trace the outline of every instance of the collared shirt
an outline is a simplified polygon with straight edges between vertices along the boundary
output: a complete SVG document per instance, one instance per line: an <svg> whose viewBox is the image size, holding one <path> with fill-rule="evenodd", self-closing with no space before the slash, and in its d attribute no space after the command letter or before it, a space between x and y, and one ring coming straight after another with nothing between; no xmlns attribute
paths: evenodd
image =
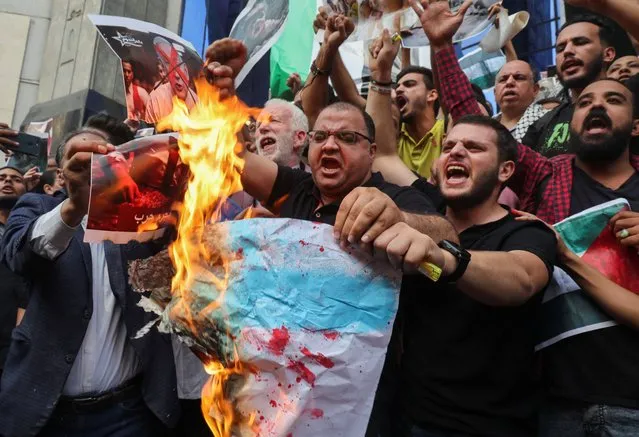
<svg viewBox="0 0 639 437"><path fill-rule="evenodd" d="M115 296L111 287L104 247L104 243L90 243L92 269L92 295L93 311L79 352L75 359L62 393L67 396L75 396L102 393L121 385L132 378L140 372L141 364L134 349L127 340L127 333L121 307L117 305ZM54 260L67 249L77 228L68 227L61 218L62 203L55 208L37 219L31 232L30 241L31 249L37 254L49 260ZM86 229L86 215L81 225Z"/></svg>
<svg viewBox="0 0 639 437"><path fill-rule="evenodd" d="M515 126L512 127L509 131L517 141L521 143L529 128L546 114L551 111L543 107L543 105L537 103L533 103L528 107ZM501 121L502 114L501 113L494 117L496 120Z"/></svg>
<svg viewBox="0 0 639 437"><path fill-rule="evenodd" d="M525 146L519 144L518 157L515 173L508 182L508 186L519 196L520 204L520 209L536 214L540 218L550 224L554 224L570 216L571 195L573 183L573 168L575 156L566 154L547 158ZM440 97L453 116L457 118L466 115L481 115L477 102L474 96L470 82L459 65L454 49L451 47L440 51L435 54L435 60L440 76L441 93ZM639 169L639 156L630 154L630 161L635 169Z"/></svg>
<svg viewBox="0 0 639 437"><path fill-rule="evenodd" d="M429 132L424 137L417 141L409 135L405 122L402 126L398 147L398 155L408 168L425 178L429 178L434 161L440 156L442 143L445 132L444 120L437 120Z"/></svg>
<svg viewBox="0 0 639 437"><path fill-rule="evenodd" d="M278 174L270 197L266 205L271 209L279 209L281 217L295 218L304 220L315 221L333 225L341 202L321 206L321 197L318 189L315 185L311 174L286 167L278 166ZM375 187L390 197L396 204L401 209L418 213L434 213L435 209L431 201L422 193L411 187L400 187L385 181L380 173L373 173L370 179L361 186L368 187Z"/></svg>

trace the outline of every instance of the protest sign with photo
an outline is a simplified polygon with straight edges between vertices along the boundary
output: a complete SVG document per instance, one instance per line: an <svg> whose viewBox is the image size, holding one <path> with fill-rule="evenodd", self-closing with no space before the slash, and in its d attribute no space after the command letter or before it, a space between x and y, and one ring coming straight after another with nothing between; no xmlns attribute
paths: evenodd
<svg viewBox="0 0 639 437"><path fill-rule="evenodd" d="M627 199L617 199L594 207L567 218L553 226L561 236L568 248L578 255L583 261L595 268L610 280L639 295L639 255L636 248L621 246L609 224L610 219L620 211L630 209ZM591 299L568 274L559 267L555 267L553 277L544 294L537 350L541 350L567 338L584 333L617 325L616 321Z"/></svg>
<svg viewBox="0 0 639 437"><path fill-rule="evenodd" d="M193 82L202 70L203 61L190 43L177 35L157 25L129 18L97 15L88 15L104 40L121 60L128 118L132 120L142 120L152 124L171 113L175 96L185 103L190 110L198 101Z"/></svg>
<svg viewBox="0 0 639 437"><path fill-rule="evenodd" d="M453 38L453 42L459 42L477 35L487 29L493 24L494 18L489 17L489 10L492 5L499 2L501 0L475 0L465 15L461 26ZM419 47L429 45L428 39L425 34L420 22L418 21L408 28L402 26L402 45L407 48ZM465 0L449 0L451 4L451 10L458 9Z"/></svg>
<svg viewBox="0 0 639 437"><path fill-rule="evenodd" d="M163 231L160 225L162 218L170 215L174 203L183 197L189 169L180 160L176 133L139 138L122 145L115 151L107 155L93 155L91 171L91 189L87 229L85 236L85 242L110 240L117 244L122 244L132 240L147 241L161 235Z"/></svg>
<svg viewBox="0 0 639 437"><path fill-rule="evenodd" d="M230 32L230 37L244 42L248 52L248 60L236 78L234 84L238 87L257 63L277 41L283 30L288 17L289 7L289 0L250 0L236 20Z"/></svg>

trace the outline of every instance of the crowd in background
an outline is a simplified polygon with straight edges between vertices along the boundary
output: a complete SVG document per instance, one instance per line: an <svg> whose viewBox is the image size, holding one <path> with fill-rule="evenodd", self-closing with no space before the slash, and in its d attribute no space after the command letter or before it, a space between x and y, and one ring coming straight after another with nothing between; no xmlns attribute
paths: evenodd
<svg viewBox="0 0 639 437"><path fill-rule="evenodd" d="M288 79L295 101L269 100L255 121L238 135L244 165L241 176L243 191L232 195L227 219L242 219L250 208L252 216L296 218L334 225L335 239L382 257L403 272L400 305L366 436L424 437L511 436L580 437L639 435L639 289L624 289L570 250L551 226L571 216L611 200L626 199L631 208L614 215L606 228L623 255L633 260L639 246L639 57L618 55L612 43L611 20L627 30L632 41L639 39L639 2L635 0L565 0L591 11L563 24L556 37L556 71L563 89L541 97L538 73L507 44L508 61L495 76L495 109L461 70L452 40L471 1L452 13L447 1L411 0L432 49L432 68L415 66L390 29L369 44L366 56L371 75L367 95L360 95L338 52L355 27L349 17L319 10L313 28L324 31L323 41L304 84L296 72ZM186 346L156 331L135 340L132 335L149 321L128 284L126 262L151 256L167 246L168 240L122 245L83 242L89 196L91 154L108 154L136 136L128 124L102 113L65 137L46 171L24 173L15 167L0 167L0 435L8 437L38 436L211 436L199 406L200 390L207 377L198 358ZM540 306L556 267L563 269L597 308L615 321L610 327L580 333L535 353ZM215 42L207 49L205 74L227 97L235 94L234 79L247 60L243 42L226 38ZM145 106L150 94L134 83L133 63L124 60L126 98ZM16 148L15 131L0 125L0 146L7 151ZM419 273L425 261L440 266L443 276L436 282ZM395 60L402 62L401 73L393 75Z"/></svg>

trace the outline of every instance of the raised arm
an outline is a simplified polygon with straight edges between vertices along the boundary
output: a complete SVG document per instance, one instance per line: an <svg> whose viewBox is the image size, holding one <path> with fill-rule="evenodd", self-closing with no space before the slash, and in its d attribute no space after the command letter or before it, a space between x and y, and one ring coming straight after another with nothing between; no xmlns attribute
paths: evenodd
<svg viewBox="0 0 639 437"><path fill-rule="evenodd" d="M391 108L391 87L378 84L391 83L391 72L393 63L399 48L399 42L392 42L389 30L384 30L383 35L370 46L369 67L371 71L371 77L378 85L372 84L369 91L366 110L374 121L377 128L375 141L377 145L377 150L374 163L374 170L380 171L386 180L399 186L410 186L417 178L414 173L407 168L397 154L397 138L393 123Z"/></svg>
<svg viewBox="0 0 639 437"><path fill-rule="evenodd" d="M481 115L479 106L474 96L470 82L459 65L452 41L453 36L461 25L465 13L472 4L472 0L467 0L459 9L457 13L453 14L447 2L435 2L431 4L425 0L420 0L421 7L416 0L410 0L410 4L418 15L434 54L433 66L437 70L440 86L440 97L442 106L447 110L455 121L465 115Z"/></svg>
<svg viewBox="0 0 639 437"><path fill-rule="evenodd" d="M366 105L366 99L363 98L359 92L356 85L346 67L341 56L338 51L335 57L330 76L333 87L340 101L350 103L363 109Z"/></svg>
<svg viewBox="0 0 639 437"><path fill-rule="evenodd" d="M354 24L350 19L341 15L333 15L327 18L324 33L324 39L317 56L313 62L311 68L311 72L304 87L301 92L302 106L304 111L308 118L310 126L313 126L318 115L328 102L329 76L331 75L335 59L338 54L339 48L354 30Z"/></svg>

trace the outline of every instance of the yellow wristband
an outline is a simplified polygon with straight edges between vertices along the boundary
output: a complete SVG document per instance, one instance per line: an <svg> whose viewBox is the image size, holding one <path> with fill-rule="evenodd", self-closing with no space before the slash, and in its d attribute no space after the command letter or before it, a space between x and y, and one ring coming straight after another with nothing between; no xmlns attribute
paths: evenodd
<svg viewBox="0 0 639 437"><path fill-rule="evenodd" d="M442 272L442 269L434 264L428 262L424 262L419 266L418 271L430 279L434 282L437 282L441 276Z"/></svg>

